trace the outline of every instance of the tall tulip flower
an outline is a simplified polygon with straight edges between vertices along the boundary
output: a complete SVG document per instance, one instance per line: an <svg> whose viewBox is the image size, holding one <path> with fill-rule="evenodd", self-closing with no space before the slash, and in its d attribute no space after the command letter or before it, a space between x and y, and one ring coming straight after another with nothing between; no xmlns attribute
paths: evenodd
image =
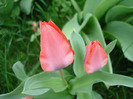
<svg viewBox="0 0 133 99"><path fill-rule="evenodd" d="M93 41L89 43L86 47L85 57L84 61L85 71L89 74L94 72L98 70L107 64L108 57L106 53L102 47L98 40L94 41Z"/></svg>
<svg viewBox="0 0 133 99"><path fill-rule="evenodd" d="M66 37L58 27L50 20L48 23L44 21L45 22L40 22L41 39L40 40L41 44L40 61L42 69L47 72L51 72L54 71L59 70L69 65L73 62L74 52L72 48L71 48L69 43Z"/></svg>

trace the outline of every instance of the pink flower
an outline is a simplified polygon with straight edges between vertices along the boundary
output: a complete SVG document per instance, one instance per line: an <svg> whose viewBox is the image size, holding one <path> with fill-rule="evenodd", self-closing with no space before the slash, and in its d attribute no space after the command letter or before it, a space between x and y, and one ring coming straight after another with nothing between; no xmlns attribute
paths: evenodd
<svg viewBox="0 0 133 99"><path fill-rule="evenodd" d="M94 72L98 70L107 64L108 57L106 53L102 47L98 40L91 42L86 46L85 58L84 61L85 71L89 74Z"/></svg>
<svg viewBox="0 0 133 99"><path fill-rule="evenodd" d="M28 96L23 98L21 99L32 99L32 97Z"/></svg>
<svg viewBox="0 0 133 99"><path fill-rule="evenodd" d="M73 62L74 52L72 48L71 48L69 43L66 37L58 27L50 20L48 23L44 21L45 22L40 22L41 38L40 40L41 44L40 61L42 69L47 72L51 72L54 71L59 70L69 65Z"/></svg>

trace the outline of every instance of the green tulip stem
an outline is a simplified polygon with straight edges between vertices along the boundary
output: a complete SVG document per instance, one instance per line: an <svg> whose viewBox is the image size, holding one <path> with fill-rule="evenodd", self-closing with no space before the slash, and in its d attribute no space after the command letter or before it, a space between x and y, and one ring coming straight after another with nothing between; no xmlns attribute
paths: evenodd
<svg viewBox="0 0 133 99"><path fill-rule="evenodd" d="M68 84L63 75L62 70L59 70L60 76L63 81L65 84L65 85L69 85Z"/></svg>

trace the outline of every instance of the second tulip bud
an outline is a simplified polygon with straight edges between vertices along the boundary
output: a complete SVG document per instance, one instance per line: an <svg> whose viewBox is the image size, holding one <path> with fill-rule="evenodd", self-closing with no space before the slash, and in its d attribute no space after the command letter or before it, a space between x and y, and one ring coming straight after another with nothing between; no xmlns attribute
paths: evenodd
<svg viewBox="0 0 133 99"><path fill-rule="evenodd" d="M94 72L98 70L107 64L108 57L106 53L102 47L98 40L94 41L93 41L89 43L86 47L85 56L84 63L85 71L89 74Z"/></svg>

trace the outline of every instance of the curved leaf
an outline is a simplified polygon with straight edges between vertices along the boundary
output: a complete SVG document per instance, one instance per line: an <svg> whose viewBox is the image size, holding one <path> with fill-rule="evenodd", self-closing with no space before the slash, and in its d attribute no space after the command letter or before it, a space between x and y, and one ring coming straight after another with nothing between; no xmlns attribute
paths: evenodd
<svg viewBox="0 0 133 99"><path fill-rule="evenodd" d="M106 12L106 11L114 5L121 1L122 0L87 0L84 7L84 17L85 17L87 13L91 13L97 17L99 20Z"/></svg>
<svg viewBox="0 0 133 99"><path fill-rule="evenodd" d="M78 22L78 16L76 13L73 18L65 24L65 25L62 30L63 34L64 33L68 40L69 38L70 40L70 37L74 29L76 32L80 32L85 26L92 15L93 14L87 14L85 18L81 24L81 26ZM82 14L82 13L81 12L81 14Z"/></svg>
<svg viewBox="0 0 133 99"><path fill-rule="evenodd" d="M25 80L28 76L26 74L24 70L24 65L19 61L15 63L12 68L17 78L21 80Z"/></svg>
<svg viewBox="0 0 133 99"><path fill-rule="evenodd" d="M126 22L132 25L133 25L133 17L128 17L130 18L127 18Z"/></svg>
<svg viewBox="0 0 133 99"><path fill-rule="evenodd" d="M84 90L86 91L86 87L95 84L93 83L104 82L106 84L111 86L120 85L128 87L133 87L133 83L131 82L133 82L133 78L117 74L112 74L105 72L101 71L97 71L97 72L91 74L87 74L79 78L76 78L70 81L70 83L72 87L72 88L70 92L73 94L78 93L76 92L80 92Z"/></svg>
<svg viewBox="0 0 133 99"><path fill-rule="evenodd" d="M104 0L104 2L103 2L99 5L98 5L93 14L99 19L106 13L106 11L114 5L121 1L122 0Z"/></svg>
<svg viewBox="0 0 133 99"><path fill-rule="evenodd" d="M129 18L133 12L133 8L128 7L120 5L114 7L108 11L105 18L107 24L108 23L111 21L118 20L125 20L128 16L129 14Z"/></svg>
<svg viewBox="0 0 133 99"><path fill-rule="evenodd" d="M74 49L75 54L74 57L73 69L75 74L76 74L77 77L79 77L87 73L84 71L84 59L85 49L85 45L83 40L81 36L77 33L74 32L76 31L74 31L71 36L70 41L71 44L73 49Z"/></svg>
<svg viewBox="0 0 133 99"><path fill-rule="evenodd" d="M67 85L65 85L61 78L60 79L59 72L57 71L53 72L43 72L35 75L31 77L26 81L24 86L23 93L29 95L39 95L43 94L47 92L51 89L55 91L56 92L64 91L67 87ZM69 74L68 76L70 76ZM66 75L65 77L67 77Z"/></svg>
<svg viewBox="0 0 133 99"><path fill-rule="evenodd" d="M133 33L133 26L126 23L117 21L114 21L108 24L107 25L105 28L106 31L111 33L115 36L117 37L115 38L119 38L118 39L121 44L122 50L126 58L130 60L131 61L133 61L133 39L132 41Z"/></svg>
<svg viewBox="0 0 133 99"><path fill-rule="evenodd" d="M92 91L92 92L94 99L103 99L100 94L95 91Z"/></svg>
<svg viewBox="0 0 133 99"><path fill-rule="evenodd" d="M26 81L23 81L18 87L11 92L9 93L0 95L0 99L22 99L20 98L24 97L28 96L21 93L23 89L24 83Z"/></svg>
<svg viewBox="0 0 133 99"><path fill-rule="evenodd" d="M74 96L71 95L66 91L61 92L57 93L53 92L55 91L50 90L49 91L41 95L33 96L31 96L35 99L74 99Z"/></svg>
<svg viewBox="0 0 133 99"><path fill-rule="evenodd" d="M79 12L81 11L80 7L78 5L75 0L71 0L72 3L76 11Z"/></svg>
<svg viewBox="0 0 133 99"><path fill-rule="evenodd" d="M20 5L21 8L23 12L24 12L28 15L30 13L32 4L32 0L21 0Z"/></svg>
<svg viewBox="0 0 133 99"><path fill-rule="evenodd" d="M106 46L105 50L108 55L114 48L116 44L117 40L115 40L111 42Z"/></svg>
<svg viewBox="0 0 133 99"><path fill-rule="evenodd" d="M90 95L89 93L77 93L77 99L93 99Z"/></svg>
<svg viewBox="0 0 133 99"><path fill-rule="evenodd" d="M94 91L89 92L88 90L88 93L78 93L77 95L77 99L102 99L101 95Z"/></svg>
<svg viewBox="0 0 133 99"><path fill-rule="evenodd" d="M117 5L121 5L129 7L133 7L133 1L131 0L123 0Z"/></svg>
<svg viewBox="0 0 133 99"><path fill-rule="evenodd" d="M86 0L83 10L84 12L84 18L87 14L88 13L93 13L98 5L105 0ZM92 5L93 5L93 6L92 7Z"/></svg>
<svg viewBox="0 0 133 99"><path fill-rule="evenodd" d="M48 87L54 90L54 92L59 92L64 91L67 87L66 85L65 87L64 81L63 83L62 79L58 78L51 78L50 80L43 82L38 82L34 84L31 86L30 87L31 90L38 89L39 88Z"/></svg>
<svg viewBox="0 0 133 99"><path fill-rule="evenodd" d="M77 31L78 30L80 26L78 22L77 15L76 13L73 18L65 24L62 30L63 34L64 33L68 40L69 38L70 40L70 37L74 29Z"/></svg>

